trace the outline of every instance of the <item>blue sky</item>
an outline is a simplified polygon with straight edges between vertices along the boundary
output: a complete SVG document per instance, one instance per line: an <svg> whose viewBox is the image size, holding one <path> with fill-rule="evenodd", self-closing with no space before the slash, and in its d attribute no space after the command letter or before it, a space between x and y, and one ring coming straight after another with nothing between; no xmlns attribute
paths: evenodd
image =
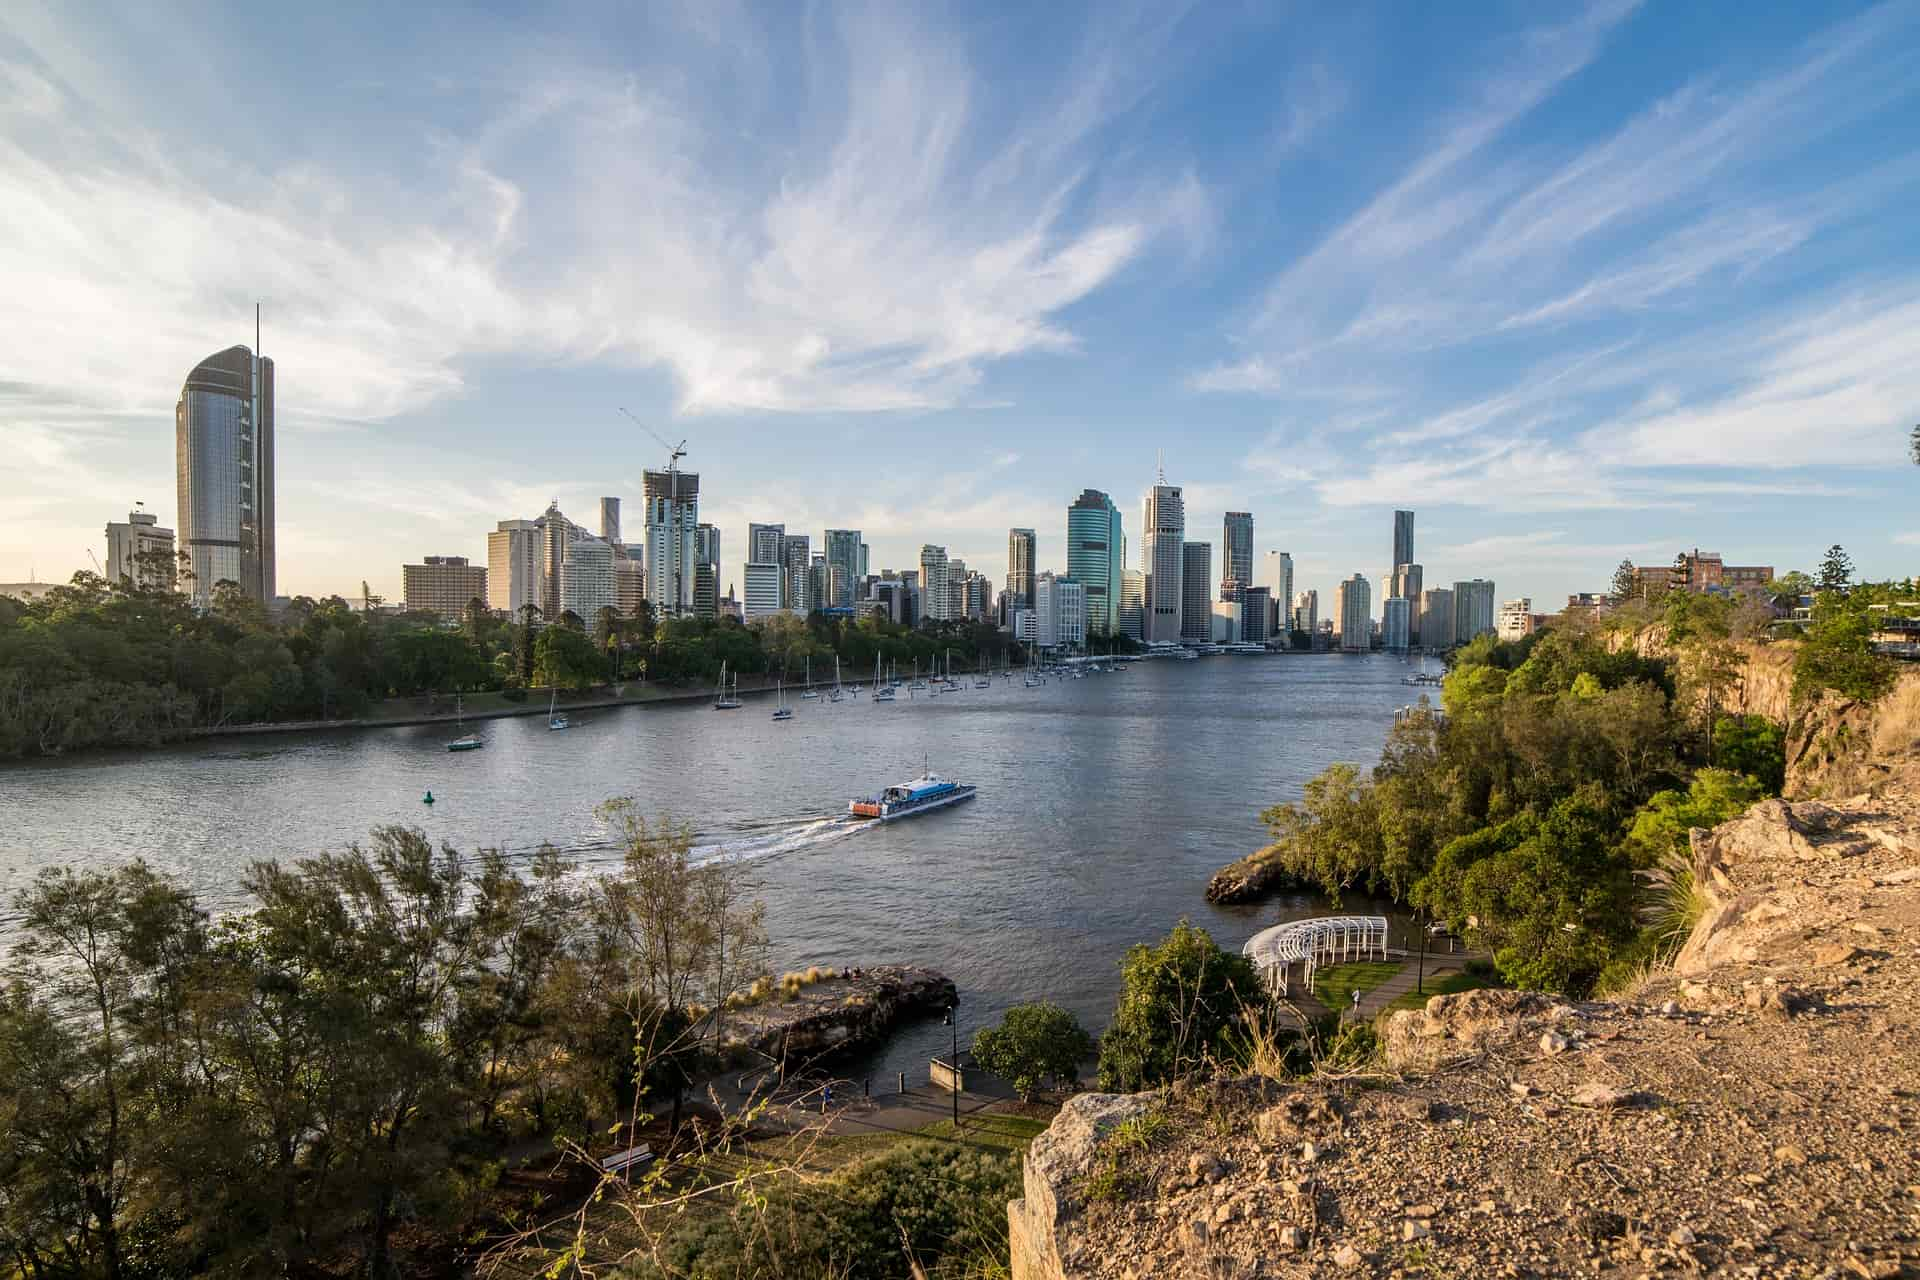
<svg viewBox="0 0 1920 1280"><path fill-rule="evenodd" d="M1085 486L1112 492L1133 536L1158 452L1187 495L1190 538L1217 542L1224 509L1254 512L1258 550L1291 550L1302 588L1388 568L1392 507L1413 506L1428 584L1481 575L1546 604L1604 584L1622 556L1653 563L1696 544L1740 562L1807 568L1836 540L1874 577L1920 570L1920 473L1903 459L1920 396L1920 4L1725 6L1118 4L1040 6L678 3L556 6L543 15L409 6L76 6L12 0L0 14L0 437L0 580L66 577L136 498L174 520L172 402L195 361L251 334L258 297L278 375L279 579L283 592L398 591L399 565L427 553L484 555L484 531L554 499L584 521L603 492L638 503L640 475L663 451L616 411L623 404L688 446L733 584L748 521L863 528L879 565L910 565L929 541L998 578L1010 525L1039 530L1041 567L1063 566L1064 506Z"/></svg>

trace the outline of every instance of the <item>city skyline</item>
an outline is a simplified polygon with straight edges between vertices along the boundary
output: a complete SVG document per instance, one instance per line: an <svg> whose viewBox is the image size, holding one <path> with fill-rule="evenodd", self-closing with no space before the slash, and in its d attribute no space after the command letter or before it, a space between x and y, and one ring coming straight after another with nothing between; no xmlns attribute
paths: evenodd
<svg viewBox="0 0 1920 1280"><path fill-rule="evenodd" d="M65 580L135 501L164 514L180 371L251 334L253 300L265 301L263 353L278 362L276 561L279 594L400 593L399 561L430 553L485 558L485 531L559 503L584 517L609 492L636 501L667 452L616 411L630 404L709 478L698 519L731 530L775 512L797 529L861 529L875 565L909 566L925 541L1002 582L1008 528L1037 529L1040 567L1063 569L1059 503L1091 485L1132 517L1156 448L1176 449L1190 532L1252 511L1256 558L1283 549L1322 598L1357 565L1377 576L1386 512L1417 508L1428 582L1477 572L1536 602L1603 587L1612 565L1697 545L1743 561L1803 568L1838 541L1869 577L1906 572L1920 540L1902 442L1920 401L1916 254L1901 218L1920 179L1906 154L1919 17L1910 5L1836 5L1725 25L1682 11L1597 3L1525 22L1473 11L1382 24L1378 13L1310 13L1297 25L1211 10L1128 18L1072 7L944 24L920 13L827 14L808 42L779 8L545 20L538 43L506 18L448 25L409 11L372 29L331 13L303 16L297 43L247 9L198 25L191 53L213 84L271 74L281 90L233 128L228 96L175 83L186 25L143 14L13 8L0 21L0 190L15 218L0 258L9 289L0 438L20 464L1 480L0 580ZM718 75L742 87L722 103L690 87Z"/></svg>

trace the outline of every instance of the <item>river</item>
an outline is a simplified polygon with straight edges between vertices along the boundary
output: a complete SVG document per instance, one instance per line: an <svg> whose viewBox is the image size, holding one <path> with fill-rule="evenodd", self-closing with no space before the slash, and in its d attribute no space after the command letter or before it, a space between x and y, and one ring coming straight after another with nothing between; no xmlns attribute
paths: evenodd
<svg viewBox="0 0 1920 1280"><path fill-rule="evenodd" d="M572 730L555 734L541 716L483 722L484 751L448 754L445 725L234 738L0 768L0 949L13 920L12 894L47 865L110 867L135 856L186 880L212 908L245 905L239 879L250 862L341 848L379 823L408 822L465 850L491 845L522 852L549 840L590 867L617 859L593 810L614 794L691 820L704 854L749 859L767 909L777 968L891 962L931 965L959 983L962 1040L1014 1002L1046 997L1065 1005L1096 1032L1108 1022L1124 949L1161 935L1184 914L1233 947L1268 922L1327 910L1309 897L1219 909L1203 901L1209 874L1265 841L1258 815L1336 760L1372 765L1397 708L1413 700L1405 664L1384 654L1148 660L1119 673L1025 688L1020 681L891 703L798 701L792 721L773 723L768 699L722 714L704 705L636 706L577 713ZM980 788L976 800L907 821L860 827L843 820L847 799L918 774L923 766ZM853 1071L918 1076L949 1035L937 1020L908 1028Z"/></svg>

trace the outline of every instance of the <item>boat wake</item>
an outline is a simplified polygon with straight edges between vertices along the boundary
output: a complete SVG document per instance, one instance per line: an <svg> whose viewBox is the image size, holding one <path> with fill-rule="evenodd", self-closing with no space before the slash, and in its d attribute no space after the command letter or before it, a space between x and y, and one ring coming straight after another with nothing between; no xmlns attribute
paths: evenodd
<svg viewBox="0 0 1920 1280"><path fill-rule="evenodd" d="M705 832L692 851L693 862L701 865L717 861L754 861L832 844L852 836L871 825L843 815L769 824L768 829L748 831L720 838Z"/></svg>

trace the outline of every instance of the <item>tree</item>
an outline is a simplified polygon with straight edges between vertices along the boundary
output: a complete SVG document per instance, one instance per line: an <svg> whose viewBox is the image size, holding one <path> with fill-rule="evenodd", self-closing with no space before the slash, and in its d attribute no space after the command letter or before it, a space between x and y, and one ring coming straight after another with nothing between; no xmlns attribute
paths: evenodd
<svg viewBox="0 0 1920 1280"><path fill-rule="evenodd" d="M1793 570L1767 583L1763 591L1771 604L1778 609L1789 611L1797 607L1802 597L1809 595L1815 590L1817 583L1813 578L1801 571Z"/></svg>
<svg viewBox="0 0 1920 1280"><path fill-rule="evenodd" d="M1784 787L1785 764L1784 727L1762 715L1749 714L1729 717L1721 720L1714 728L1713 759L1721 768L1751 777L1760 784L1767 795L1778 795Z"/></svg>
<svg viewBox="0 0 1920 1280"><path fill-rule="evenodd" d="M1896 673L1891 659L1872 651L1874 622L1867 609L1867 592L1847 594L1823 590L1814 607L1812 618L1794 658L1794 691L1796 698L1810 698L1825 688L1862 701L1872 701L1892 687Z"/></svg>
<svg viewBox="0 0 1920 1280"><path fill-rule="evenodd" d="M1048 1001L1018 1005L1008 1010L999 1026L977 1032L972 1051L980 1067L1010 1082L1023 1100L1029 1101L1048 1078L1077 1082L1079 1065L1093 1052L1093 1041L1070 1012Z"/></svg>
<svg viewBox="0 0 1920 1280"><path fill-rule="evenodd" d="M562 625L542 629L535 643L534 683L559 688L584 688L599 682L605 675L604 659L590 638L580 630Z"/></svg>
<svg viewBox="0 0 1920 1280"><path fill-rule="evenodd" d="M1637 591L1635 579L1635 567L1630 560L1624 558L1614 572L1608 596L1614 604L1620 604L1633 597Z"/></svg>
<svg viewBox="0 0 1920 1280"><path fill-rule="evenodd" d="M1818 578L1818 586L1821 591L1845 591L1852 579L1853 569L1850 559L1839 544L1834 544L1828 550L1822 562Z"/></svg>
<svg viewBox="0 0 1920 1280"><path fill-rule="evenodd" d="M1100 1088L1112 1092L1136 1092L1207 1070L1236 1056L1231 1033L1242 1012L1259 1007L1265 999L1260 979L1250 961L1238 953L1220 950L1208 932L1183 919L1159 945L1135 944L1121 963L1122 985L1112 1023L1101 1042L1099 1065Z"/></svg>

